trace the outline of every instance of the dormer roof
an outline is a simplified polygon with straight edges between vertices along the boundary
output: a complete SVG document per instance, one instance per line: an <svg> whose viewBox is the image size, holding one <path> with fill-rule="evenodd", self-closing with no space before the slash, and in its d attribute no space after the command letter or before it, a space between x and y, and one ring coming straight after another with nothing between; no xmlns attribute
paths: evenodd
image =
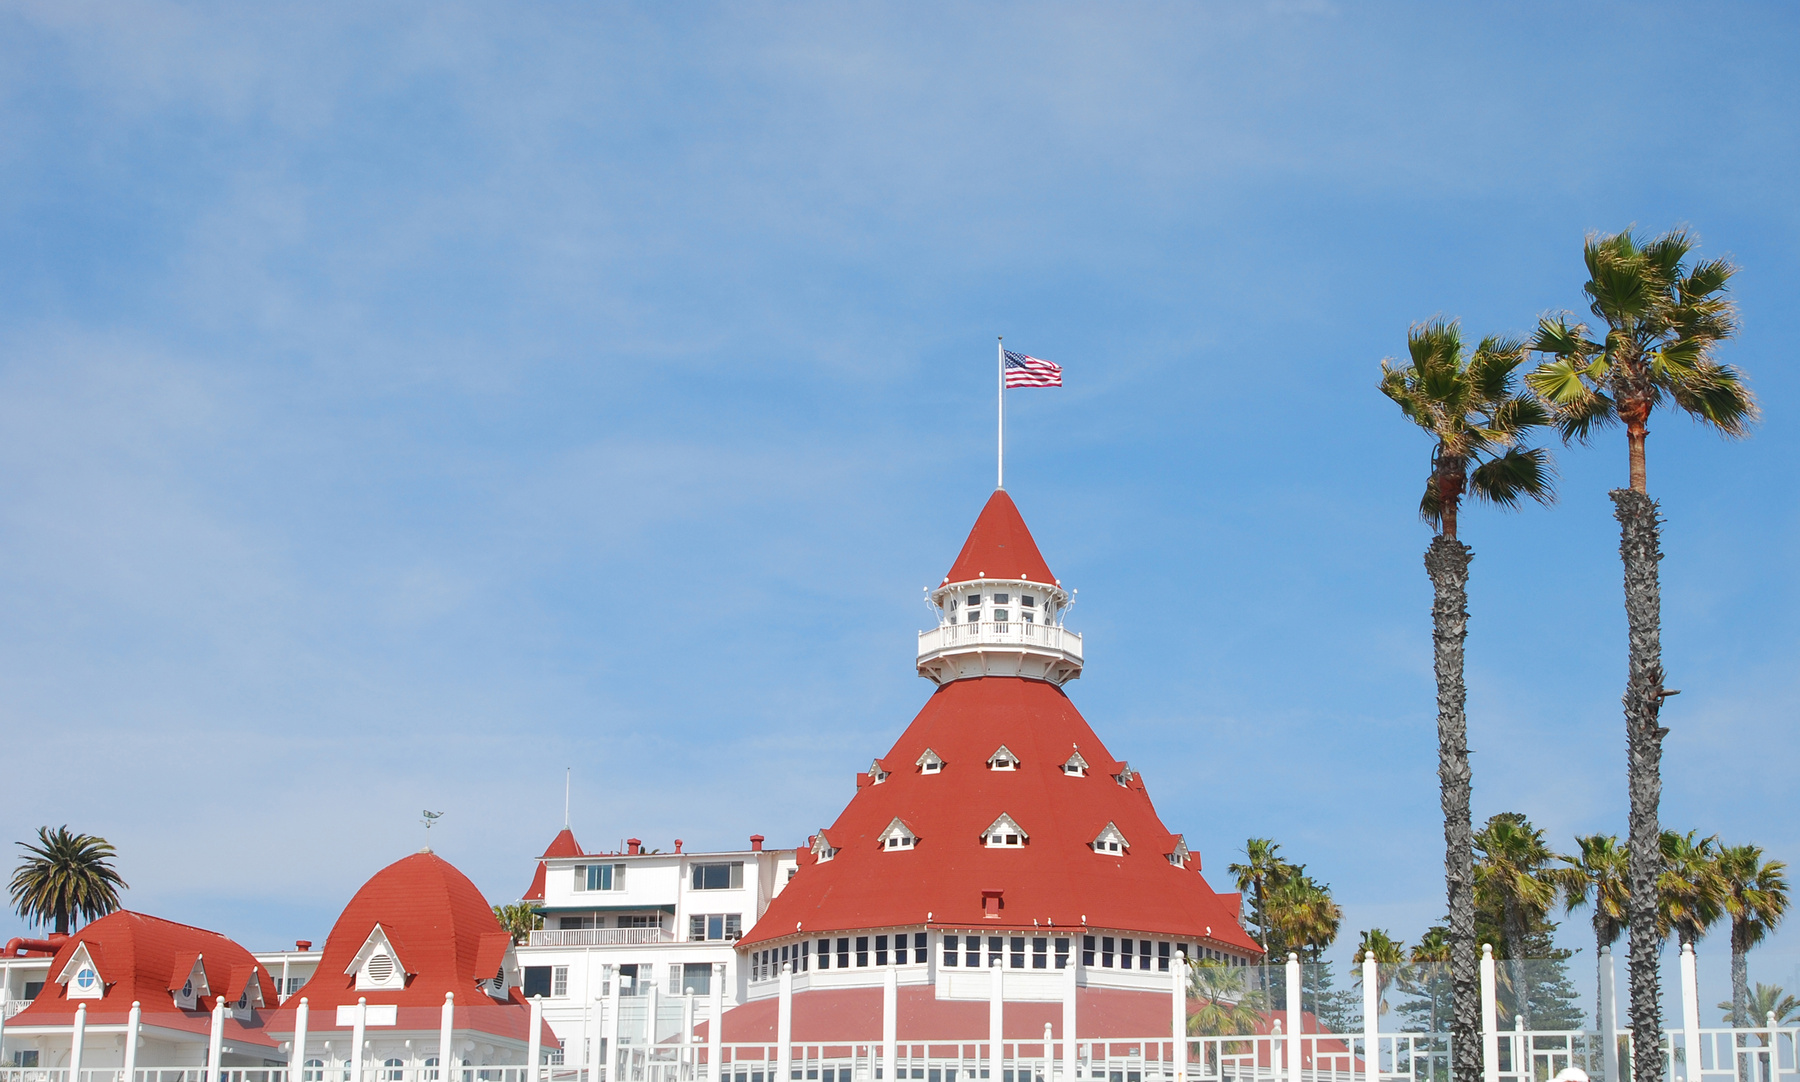
<svg viewBox="0 0 1800 1082"><path fill-rule="evenodd" d="M1010 768L1017 765L1020 761L1019 757L1008 749L1006 745L1002 744L987 758L986 763L990 768Z"/></svg>
<svg viewBox="0 0 1800 1082"><path fill-rule="evenodd" d="M1055 580L1015 504L1004 490L996 490L986 503L944 581L950 583L979 579L1026 580L1054 586Z"/></svg>

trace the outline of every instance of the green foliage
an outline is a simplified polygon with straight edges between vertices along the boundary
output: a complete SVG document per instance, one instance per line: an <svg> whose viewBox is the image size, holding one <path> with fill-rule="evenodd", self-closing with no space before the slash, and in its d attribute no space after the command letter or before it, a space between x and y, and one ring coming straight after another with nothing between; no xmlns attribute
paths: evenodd
<svg viewBox="0 0 1800 1082"><path fill-rule="evenodd" d="M73 833L65 825L58 828L39 827L37 844L16 842L26 852L10 882L11 898L19 915L34 924L52 923L57 933L68 933L72 918L96 919L120 908L119 891L129 887L111 865L116 849L102 837Z"/></svg>
<svg viewBox="0 0 1800 1082"><path fill-rule="evenodd" d="M543 928L543 917L535 911L531 903L521 901L509 904L492 906L494 914L506 931L512 935L515 944L523 944L529 942L529 932Z"/></svg>
<svg viewBox="0 0 1800 1082"><path fill-rule="evenodd" d="M1228 966L1216 960L1190 961L1188 992L1190 998L1201 1003L1188 1017L1187 1030L1191 1035L1214 1036L1255 1033L1268 1007L1267 999L1262 992L1248 989L1247 984L1248 967Z"/></svg>
<svg viewBox="0 0 1800 1082"><path fill-rule="evenodd" d="M1728 886L1720 867L1720 849L1717 835L1697 839L1697 830L1684 834L1666 830L1661 833L1660 844L1664 867L1658 877L1658 930L1664 937L1674 933L1682 945L1693 945L1724 916Z"/></svg>
<svg viewBox="0 0 1800 1082"><path fill-rule="evenodd" d="M1790 1026L1800 1020L1800 1001L1779 986L1758 983L1750 993L1748 1007L1749 1021L1743 1024L1753 1027L1766 1026L1768 1014L1773 1013L1778 1026ZM1717 1008L1725 1013L1724 1023L1731 1026L1733 1003L1726 1001L1718 1004Z"/></svg>

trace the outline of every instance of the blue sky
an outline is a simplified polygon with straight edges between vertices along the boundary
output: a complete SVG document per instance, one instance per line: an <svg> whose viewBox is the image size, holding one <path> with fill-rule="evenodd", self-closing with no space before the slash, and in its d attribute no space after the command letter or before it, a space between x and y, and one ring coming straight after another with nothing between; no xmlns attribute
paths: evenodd
<svg viewBox="0 0 1800 1082"><path fill-rule="evenodd" d="M0 7L0 717L8 768L0 838L64 821L117 842L133 907L221 929L258 948L322 935L356 884L421 843L420 808L446 812L431 841L497 900L517 896L561 817L563 768L573 766L574 827L583 842L736 847L754 830L789 845L831 819L928 694L910 664L923 586L940 579L992 485L993 337L1065 365L1067 387L1012 395L1008 483L1057 575L1078 588L1090 668L1070 693L1116 754L1140 765L1170 827L1187 833L1216 885L1248 834L1270 835L1335 889L1353 932L1376 924L1410 940L1442 910L1428 604L1416 503L1429 448L1372 386L1413 320L1456 315L1472 333L1527 330L1541 312L1578 307L1585 232L1692 225L1708 253L1737 259L1744 331L1724 355L1747 371L1767 413L1751 440L1728 444L1670 415L1653 422L1649 481L1665 512L1665 647L1671 687L1664 820L1800 859L1792 770L1796 704L1796 380L1783 327L1798 285L1795 12L1782 6L1305 4L1228 5L267 6L10 3ZM1622 437L1559 453L1560 506L1464 517L1475 558L1468 676L1478 815L1522 810L1556 838L1623 827L1623 616L1609 488L1624 480ZM1755 954L1752 978L1795 984L1800 930ZM1702 943L1709 982L1724 977L1723 933Z"/></svg>

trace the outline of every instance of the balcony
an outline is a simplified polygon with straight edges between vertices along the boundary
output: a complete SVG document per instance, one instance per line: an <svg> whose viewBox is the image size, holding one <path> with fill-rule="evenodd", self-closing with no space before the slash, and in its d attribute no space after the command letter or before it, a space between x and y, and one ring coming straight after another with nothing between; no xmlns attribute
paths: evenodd
<svg viewBox="0 0 1800 1082"><path fill-rule="evenodd" d="M919 633L917 663L920 674L941 685L956 679L984 676L1023 676L1061 684L1079 676L1083 663L1083 636L1058 625L1008 621L985 621L974 623L947 623Z"/></svg>
<svg viewBox="0 0 1800 1082"><path fill-rule="evenodd" d="M530 933L528 945L534 947L583 947L664 944L678 942L677 937L672 930L653 928L576 929L535 930Z"/></svg>

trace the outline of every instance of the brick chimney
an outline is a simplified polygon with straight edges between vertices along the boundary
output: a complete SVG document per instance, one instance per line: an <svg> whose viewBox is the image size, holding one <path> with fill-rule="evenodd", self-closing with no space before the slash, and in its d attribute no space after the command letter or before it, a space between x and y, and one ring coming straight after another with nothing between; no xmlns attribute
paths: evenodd
<svg viewBox="0 0 1800 1082"><path fill-rule="evenodd" d="M759 834L750 835L750 843L751 851L756 852L762 852L765 837Z"/></svg>
<svg viewBox="0 0 1800 1082"><path fill-rule="evenodd" d="M642 840L630 837L627 841L627 851L628 855L639 855L641 851Z"/></svg>

